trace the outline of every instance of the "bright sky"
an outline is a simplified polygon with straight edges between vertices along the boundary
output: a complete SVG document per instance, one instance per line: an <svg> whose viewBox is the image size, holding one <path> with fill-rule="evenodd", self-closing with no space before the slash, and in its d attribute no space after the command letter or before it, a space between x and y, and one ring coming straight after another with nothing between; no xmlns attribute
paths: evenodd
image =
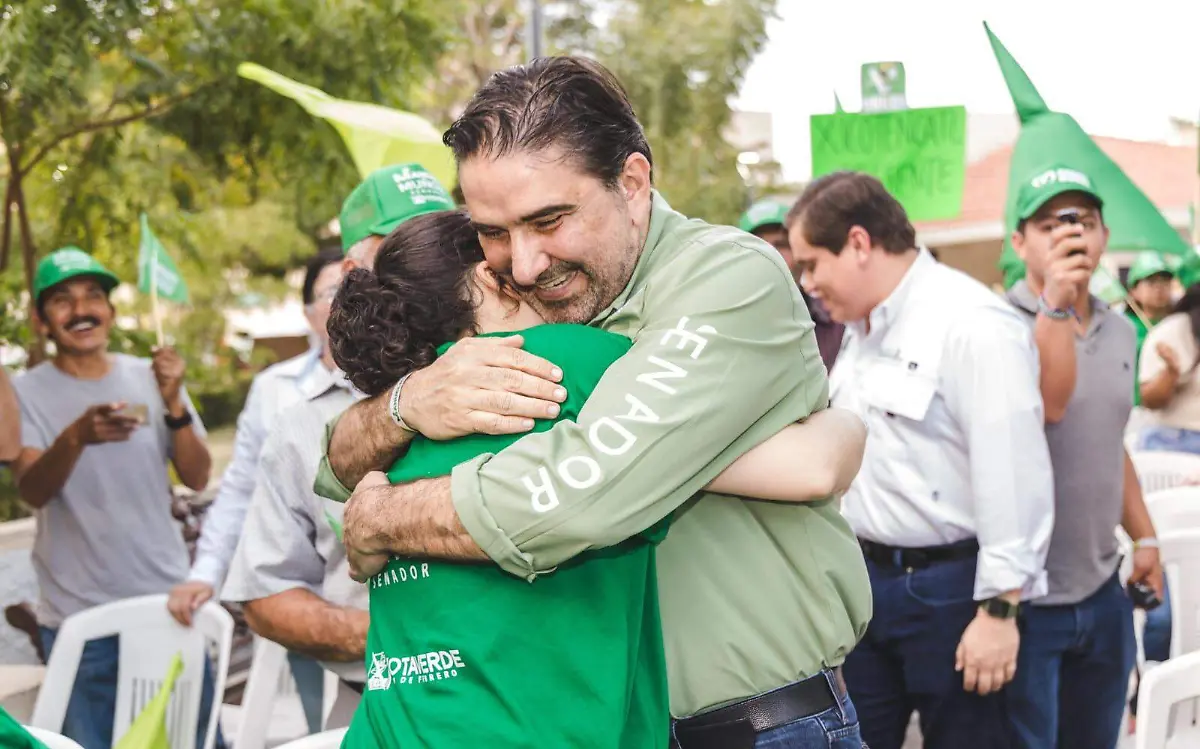
<svg viewBox="0 0 1200 749"><path fill-rule="evenodd" d="M769 40L751 68L735 104L739 109L774 113L774 148L787 180L804 180L810 175L809 115L833 112L835 89L847 111L859 111L861 63L893 60L905 63L909 107L965 105L970 112L993 113L1014 111L982 25L984 19L1021 65L1052 109L1070 113L1089 133L1146 140L1165 138L1170 116L1200 117L1200 2L1196 0L1140 0L1130 3L1065 0L779 0L778 19L768 25Z"/></svg>

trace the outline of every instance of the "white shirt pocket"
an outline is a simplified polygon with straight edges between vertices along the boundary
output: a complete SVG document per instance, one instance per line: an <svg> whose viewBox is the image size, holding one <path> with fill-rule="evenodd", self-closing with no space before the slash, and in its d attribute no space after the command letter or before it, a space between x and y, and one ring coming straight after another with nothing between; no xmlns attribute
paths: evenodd
<svg viewBox="0 0 1200 749"><path fill-rule="evenodd" d="M863 385L864 398L871 407L889 416L899 416L917 422L924 420L937 390L937 378L920 370L918 365L897 360L880 359L867 368Z"/></svg>

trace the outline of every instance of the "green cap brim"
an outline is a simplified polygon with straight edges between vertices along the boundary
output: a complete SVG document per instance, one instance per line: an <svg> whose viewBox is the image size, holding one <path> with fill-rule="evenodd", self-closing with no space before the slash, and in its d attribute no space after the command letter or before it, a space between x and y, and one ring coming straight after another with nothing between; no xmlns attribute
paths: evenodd
<svg viewBox="0 0 1200 749"><path fill-rule="evenodd" d="M1019 220L1024 221L1032 217L1046 204L1060 195L1073 192L1082 194L1094 201L1098 209L1103 209L1103 200L1093 191L1083 188L1080 184L1070 183L1064 183L1055 185L1040 193L1035 201L1031 201L1030 205L1024 206L1018 214Z"/></svg>
<svg viewBox="0 0 1200 749"><path fill-rule="evenodd" d="M88 276L94 277L105 291L109 293L120 284L120 280L110 271L104 270L89 269L76 272L67 272L52 283L40 288L35 288L34 296L36 301L40 301L43 294L53 288L72 279Z"/></svg>

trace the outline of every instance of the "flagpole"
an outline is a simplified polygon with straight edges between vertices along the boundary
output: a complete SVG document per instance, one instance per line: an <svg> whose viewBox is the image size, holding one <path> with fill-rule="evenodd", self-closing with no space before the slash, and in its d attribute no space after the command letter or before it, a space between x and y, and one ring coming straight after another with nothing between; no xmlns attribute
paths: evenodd
<svg viewBox="0 0 1200 749"><path fill-rule="evenodd" d="M152 255L151 264L150 286L152 315L156 332L157 346L161 348L164 344L163 326L158 301L157 284L158 256L157 247Z"/></svg>

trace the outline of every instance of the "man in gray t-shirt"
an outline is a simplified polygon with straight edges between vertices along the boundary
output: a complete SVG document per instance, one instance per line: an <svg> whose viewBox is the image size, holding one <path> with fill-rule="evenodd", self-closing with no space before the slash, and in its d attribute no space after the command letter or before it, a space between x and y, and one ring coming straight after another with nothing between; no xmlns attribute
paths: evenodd
<svg viewBox="0 0 1200 749"><path fill-rule="evenodd" d="M43 644L48 655L63 619L91 607L139 595L165 593L187 573L188 559L180 528L172 518L167 465L170 461L185 486L201 491L208 481L211 463L203 428L182 385L184 360L172 349L156 349L152 361L108 352L109 334L116 314L108 296L119 280L98 262L77 248L65 248L48 255L36 269L33 292L37 311L36 322L55 344L56 355L13 381L21 412L21 450L13 465L21 498L36 511L37 527L32 559L40 589L38 616ZM85 647L62 732L86 747L111 745L119 652L116 637L90 642Z"/></svg>
<svg viewBox="0 0 1200 749"><path fill-rule="evenodd" d="M1090 295L1087 287L1108 239L1101 198L1088 175L1067 166L1053 165L1025 177L1019 188L1013 247L1027 264L1027 277L1010 290L1007 297L1031 325L1039 353L1041 389L1045 407L1047 440L1055 479L1055 524L1047 560L1048 594L1025 609L1016 676L1010 688L1009 706L1021 745L1027 749L1062 747L1111 747L1117 744L1129 677L1135 654L1131 602L1116 572L1120 562L1114 530L1120 523L1135 541L1133 582L1145 583L1162 596L1162 574L1153 527L1122 438L1132 404L1136 340L1131 324Z"/></svg>

